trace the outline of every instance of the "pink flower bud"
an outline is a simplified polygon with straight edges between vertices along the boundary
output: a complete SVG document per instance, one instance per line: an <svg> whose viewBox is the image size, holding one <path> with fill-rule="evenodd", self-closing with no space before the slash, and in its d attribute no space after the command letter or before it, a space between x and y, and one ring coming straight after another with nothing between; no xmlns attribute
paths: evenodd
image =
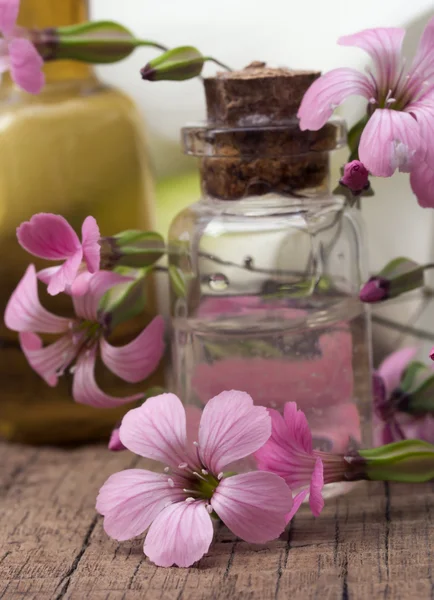
<svg viewBox="0 0 434 600"><path fill-rule="evenodd" d="M119 432L120 424L118 424L112 432L108 445L108 450L116 452L126 450L126 447L121 443Z"/></svg>
<svg viewBox="0 0 434 600"><path fill-rule="evenodd" d="M351 162L346 164L344 168L344 175L340 180L340 184L349 188L354 195L359 195L364 190L368 189L370 187L369 178L369 173L363 163L358 160L354 160Z"/></svg>
<svg viewBox="0 0 434 600"><path fill-rule="evenodd" d="M388 290L389 285L386 279L378 278L374 277L364 284L359 294L359 297L362 302L369 303L376 303L388 299L389 295Z"/></svg>

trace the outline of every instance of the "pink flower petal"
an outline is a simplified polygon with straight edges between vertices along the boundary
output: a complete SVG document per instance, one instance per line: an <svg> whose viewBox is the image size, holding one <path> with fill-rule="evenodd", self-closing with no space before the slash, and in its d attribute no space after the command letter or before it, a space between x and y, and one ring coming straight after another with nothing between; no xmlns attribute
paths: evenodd
<svg viewBox="0 0 434 600"><path fill-rule="evenodd" d="M83 262L81 263L77 275L71 285L67 284L64 290L66 294L74 296L82 296L89 290L89 283L93 276L92 274L88 272ZM52 278L61 270L62 266L54 266L56 267L51 267L40 270L37 274L38 279L48 286Z"/></svg>
<svg viewBox="0 0 434 600"><path fill-rule="evenodd" d="M262 470L275 472L282 476L281 470L285 475L287 470L286 457L285 452L282 459L282 448L286 448L289 441L288 428L281 414L273 409L268 409L272 423L272 431L271 436L267 442L255 452L255 457L258 469Z"/></svg>
<svg viewBox="0 0 434 600"><path fill-rule="evenodd" d="M20 244L29 253L44 259L53 260L64 260L74 255L77 251L81 249L81 244L77 235L69 223L60 215L48 213L39 213L32 216L30 220L21 224L17 229L17 237Z"/></svg>
<svg viewBox="0 0 434 600"><path fill-rule="evenodd" d="M179 399L173 394L169 393L150 398L141 406L129 411L124 417L120 429L120 438L123 444L131 451L141 456L148 458L176 467L180 464L186 462L186 419L184 407Z"/></svg>
<svg viewBox="0 0 434 600"><path fill-rule="evenodd" d="M410 181L411 187L418 200L419 206L426 208L434 208L434 171L425 161L421 161L419 164L415 165L410 174Z"/></svg>
<svg viewBox="0 0 434 600"><path fill-rule="evenodd" d="M321 128L331 116L334 111L344 100L353 95L359 95L369 99L375 94L372 84L365 75L353 69L347 68L340 68L331 71L322 76L314 82L307 91L304 96L297 115L300 120L300 130L317 130Z"/></svg>
<svg viewBox="0 0 434 600"><path fill-rule="evenodd" d="M11 34L15 27L17 21L19 10L20 4L20 0L0 0L0 29L3 35L7 35Z"/></svg>
<svg viewBox="0 0 434 600"><path fill-rule="evenodd" d="M421 82L431 78L434 74L434 18L431 18L428 22L421 37L416 54L410 69L410 74L415 74L420 78Z"/></svg>
<svg viewBox="0 0 434 600"><path fill-rule="evenodd" d="M74 376L72 394L75 402L99 408L113 408L142 399L144 395L140 393L125 397L114 397L103 392L97 385L94 372L96 356L96 350L94 346L92 349L82 352L77 361Z"/></svg>
<svg viewBox="0 0 434 600"><path fill-rule="evenodd" d="M419 131L425 147L425 160L429 165L434 166L434 104L433 100L425 99L425 100L410 104L406 109L406 112L410 113L415 118L419 125Z"/></svg>
<svg viewBox="0 0 434 600"><path fill-rule="evenodd" d="M376 68L379 91L387 93L394 83L399 75L402 45L405 34L405 29L399 28L376 28L362 31L352 35L341 37L338 41L339 44L345 46L355 46L360 48L367 52L373 59Z"/></svg>
<svg viewBox="0 0 434 600"><path fill-rule="evenodd" d="M72 298L75 312L78 316L91 321L98 321L98 310L99 304L102 298L107 291L115 286L132 280L132 279L110 271L99 271L98 273L88 276L86 272L79 275L83 284L87 292L83 295L73 295Z"/></svg>
<svg viewBox="0 0 434 600"><path fill-rule="evenodd" d="M430 443L434 443L434 419L432 415L428 414L419 421L421 422L417 422L417 436L411 436L415 439L421 439L426 441ZM410 435L407 435L407 438L410 439Z"/></svg>
<svg viewBox="0 0 434 600"><path fill-rule="evenodd" d="M305 415L303 411L297 409L297 404L294 402L287 402L284 407L284 418L287 428L287 437L292 440L305 452L308 454L312 454L312 436L310 428Z"/></svg>
<svg viewBox="0 0 434 600"><path fill-rule="evenodd" d="M223 392L210 400L204 408L199 430L199 450L204 466L217 475L228 464L248 456L256 451L267 441L271 434L271 420L265 407L254 406L252 398L244 392L231 390Z"/></svg>
<svg viewBox="0 0 434 600"><path fill-rule="evenodd" d="M40 303L37 288L37 278L34 265L30 265L27 269L25 274L10 298L7 305L4 318L6 326L12 330L20 332L59 333L68 331L71 320L56 316L45 309Z"/></svg>
<svg viewBox="0 0 434 600"><path fill-rule="evenodd" d="M136 383L144 380L155 370L159 363L164 352L164 320L161 316L157 316L153 320L141 333L141 334L130 343L121 347L114 347L102 338L100 344L102 360L109 369L123 380L132 383Z"/></svg>
<svg viewBox="0 0 434 600"><path fill-rule="evenodd" d="M158 515L152 524L146 537L144 545L144 552L157 566L168 567L175 565L182 567L188 567L200 559L209 549L213 536L213 524L203 502L178 502L167 507Z"/></svg>
<svg viewBox="0 0 434 600"><path fill-rule="evenodd" d="M41 270L37 272L37 279L47 285L50 283L52 277L56 275L60 269L62 267L60 266L56 266L52 267L49 267Z"/></svg>
<svg viewBox="0 0 434 600"><path fill-rule="evenodd" d="M90 272L81 268L78 273L76 277L70 286L65 289L66 292L74 297L77 296L82 296L86 294L89 290L89 285L91 280L93 276ZM84 266L82 263L82 267Z"/></svg>
<svg viewBox="0 0 434 600"><path fill-rule="evenodd" d="M275 474L257 471L233 476L221 481L211 500L211 505L220 518L233 533L245 541L252 543L264 543L275 539L284 531L286 524L285 516L292 508L292 496L290 490L283 480Z"/></svg>
<svg viewBox="0 0 434 600"><path fill-rule="evenodd" d="M90 216L85 219L82 228L82 244L84 260L90 273L94 273L98 271L100 267L100 258L101 248L99 244L100 237L100 230L94 217Z"/></svg>
<svg viewBox="0 0 434 600"><path fill-rule="evenodd" d="M322 496L322 490L324 486L323 463L319 457L316 461L312 476L310 487L310 491L309 502L312 513L317 517L319 516L324 506L324 500Z"/></svg>
<svg viewBox="0 0 434 600"><path fill-rule="evenodd" d="M386 387L386 395L388 398L399 385L403 372L416 355L418 350L416 347L406 347L395 352L388 356L380 365L378 369L378 373L381 377Z"/></svg>
<svg viewBox="0 0 434 600"><path fill-rule="evenodd" d="M190 446L199 439L199 432L200 422L202 414L202 410L193 405L185 406L186 419L187 441Z"/></svg>
<svg viewBox="0 0 434 600"><path fill-rule="evenodd" d="M39 94L45 84L45 76L42 69L44 63L42 58L35 47L29 40L22 38L14 38L8 43L10 62L10 69L12 78L15 83L25 91L31 94Z"/></svg>
<svg viewBox="0 0 434 600"><path fill-rule="evenodd" d="M255 453L258 469L272 472L277 474L284 479L289 487L293 490L305 489L310 486L315 467L316 459L313 453L306 451L302 444L307 448L311 448L304 438L305 433L301 434L297 427L298 421L291 424L290 417L292 413L291 408L286 417L290 422L289 426L279 413L269 409L272 420L272 435L265 445ZM293 420L297 420L297 414Z"/></svg>
<svg viewBox="0 0 434 600"><path fill-rule="evenodd" d="M304 490L300 492L293 498L293 505L291 511L285 516L286 523L289 523L295 515L306 498L309 493L309 491L308 490Z"/></svg>
<svg viewBox="0 0 434 600"><path fill-rule="evenodd" d="M186 495L180 490L169 486L167 476L140 469L129 469L111 475L100 489L96 504L96 510L104 516L104 529L109 536L119 541L128 540L143 533L151 524L168 503L181 500Z"/></svg>
<svg viewBox="0 0 434 600"><path fill-rule="evenodd" d="M359 148L360 159L371 173L376 176L390 177L396 169L408 173L424 156L424 144L421 137L418 123L410 114L388 109L376 109L366 125L361 137Z"/></svg>
<svg viewBox="0 0 434 600"><path fill-rule="evenodd" d="M74 358L76 353L76 347L73 343L72 336L68 335L62 337L55 342L43 348L42 341L39 336L33 333L24 332L19 334L21 348L27 359L31 367L44 379L49 386L54 387L58 384L58 377L67 367Z"/></svg>
<svg viewBox="0 0 434 600"><path fill-rule="evenodd" d="M55 273L51 275L48 285L47 290L50 295L56 295L66 290L71 287L78 274L82 259L82 250L79 249L61 265L59 269Z"/></svg>

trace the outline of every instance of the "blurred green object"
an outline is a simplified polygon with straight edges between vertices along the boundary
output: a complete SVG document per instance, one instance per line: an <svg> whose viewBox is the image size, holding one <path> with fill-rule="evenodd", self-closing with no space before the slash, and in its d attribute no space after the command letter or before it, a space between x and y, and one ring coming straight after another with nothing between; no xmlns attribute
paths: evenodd
<svg viewBox="0 0 434 600"><path fill-rule="evenodd" d="M192 200L199 199L201 193L198 173L193 171L162 179L157 183L156 190L156 230L166 238L168 233L170 223L177 214L192 203Z"/></svg>

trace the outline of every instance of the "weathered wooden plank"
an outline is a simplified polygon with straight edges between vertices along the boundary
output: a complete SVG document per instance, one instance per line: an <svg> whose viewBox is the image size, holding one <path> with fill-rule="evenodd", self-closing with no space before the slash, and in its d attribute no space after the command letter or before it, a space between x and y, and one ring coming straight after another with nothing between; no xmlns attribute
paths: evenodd
<svg viewBox="0 0 434 600"><path fill-rule="evenodd" d="M31 449L16 447L15 451L19 457L11 475L8 469L4 470L6 479L0 481L0 500L2 508L0 518L0 598L29 597L40 595L46 599L60 597L63 588L67 586L75 564L85 547L87 538L97 521L94 508L95 496L102 480L115 470L123 468L132 463L132 456L128 453L113 455L96 446L84 449L65 451L50 449ZM5 447L8 456L11 448Z"/></svg>
<svg viewBox="0 0 434 600"><path fill-rule="evenodd" d="M102 519L94 514L95 497L100 486L111 473L131 466L137 459L128 453L112 454L98 446L67 451L0 446L3 458L0 468L0 598L6 600L174 600L239 600L372 600L378 598L427 600L433 598L434 540L433 485L416 486L373 484L362 484L350 494L328 501L321 517L315 520L307 509L299 512L288 531L279 540L264 546L253 546L236 540L223 525L216 531L216 540L209 553L192 569L158 569L143 557L141 539L119 544L108 538L102 528Z"/></svg>

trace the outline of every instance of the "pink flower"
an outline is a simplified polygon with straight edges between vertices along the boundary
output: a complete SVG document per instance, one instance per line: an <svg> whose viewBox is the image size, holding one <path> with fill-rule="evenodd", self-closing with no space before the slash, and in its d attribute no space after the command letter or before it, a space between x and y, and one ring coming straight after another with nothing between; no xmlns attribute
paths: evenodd
<svg viewBox="0 0 434 600"><path fill-rule="evenodd" d="M142 381L157 367L164 350L163 334L164 330L164 320L160 317L156 317L135 340L122 347L115 347L108 343L104 336L110 332L106 323L100 323L98 316L98 304L106 291L129 279L111 272L100 271L90 279L88 292L82 296L72 298L76 315L74 319L59 317L47 311L40 303L37 290L37 276L34 266L30 265L9 301L5 313L5 324L9 329L19 332L20 345L31 367L53 388L57 385L59 377L69 368L74 375L73 380L72 395L76 402L107 409L143 398L143 394L137 394L123 398L112 397L100 390L95 380L94 369L97 356L99 353L103 362L113 373L125 381L135 383ZM57 341L45 347L37 333L63 334Z"/></svg>
<svg viewBox="0 0 434 600"><path fill-rule="evenodd" d="M55 267L41 271L39 275L40 279L48 284L48 294L55 295L66 290L70 291L75 295L85 294L90 275L98 271L100 266L100 233L96 220L89 215L82 224L82 243L69 223L62 216L48 213L39 213L31 217L30 221L22 223L17 229L17 235L20 245L32 255L49 260L65 260L62 266Z"/></svg>
<svg viewBox="0 0 434 600"><path fill-rule="evenodd" d="M338 105L351 95L358 95L367 98L369 120L362 133L359 145L359 156L368 171L376 176L390 177L396 169L411 173L411 184L421 206L434 206L434 196L431 191L434 181L434 19L430 20L422 36L416 56L408 72L400 56L405 30L400 28L384 28L370 29L338 39L341 45L361 47L374 59L375 75L369 70L367 76L351 68L338 68L317 79L305 94L298 113L301 129L318 130L323 126Z"/></svg>
<svg viewBox="0 0 434 600"><path fill-rule="evenodd" d="M235 475L223 472L228 466L258 450L270 436L271 430L270 418L265 408L254 406L251 397L244 392L226 391L209 401L203 411L200 423L197 442L188 439L185 411L180 400L172 394L165 394L149 399L140 407L130 411L125 415L120 428L120 438L123 444L134 453L167 465L162 474L140 469L130 469L112 475L101 488L96 505L97 510L104 516L104 529L108 535L120 542L142 534L149 528L144 545L144 552L156 565L188 567L201 558L209 549L213 535L212 513L216 514L234 534L251 543L264 543L278 537L285 528L287 514L292 506L291 492L282 479L275 474L263 472L249 472Z"/></svg>
<svg viewBox="0 0 434 600"><path fill-rule="evenodd" d="M1 0L0 5L0 29L3 39L0 40L0 74L10 70L12 78L16 84L24 90L32 94L38 94L44 86L45 78L42 69L44 62L34 45L22 35L21 31L16 26L19 10L20 0Z"/></svg>
<svg viewBox="0 0 434 600"><path fill-rule="evenodd" d="M416 356L418 348L406 347L391 354L381 363L373 379L374 412L373 419L373 436L374 446L379 446L406 439L420 439L434 444L434 417L429 414L417 416L401 412L394 406L393 395L399 387L403 375L406 369Z"/></svg>
<svg viewBox="0 0 434 600"><path fill-rule="evenodd" d="M369 178L369 173L363 163L357 160L353 160L352 162L346 164L344 168L344 175L340 180L340 184L349 188L354 195L360 195L362 192L370 187Z"/></svg>
<svg viewBox="0 0 434 600"><path fill-rule="evenodd" d="M276 410L269 409L272 420L272 434L267 443L255 453L259 469L273 472L281 476L293 491L302 490L294 497L293 515L309 493L310 494L309 503L314 516L319 516L323 508L324 504L321 492L324 484L324 469L322 460L314 454L312 446L312 436L304 412L297 410L296 403L290 402L285 405L283 418Z"/></svg>
<svg viewBox="0 0 434 600"><path fill-rule="evenodd" d="M322 491L324 484L343 480L347 467L344 461L344 456L313 450L312 443L312 435L306 417L303 412L297 409L297 403L289 402L285 405L283 415L272 409L268 409L272 419L272 434L266 444L255 453L259 469L275 473L284 479L287 484L294 492L298 492L294 498L294 504L291 512L288 516L289 521L309 494L309 503L313 514L318 517L324 506Z"/></svg>

